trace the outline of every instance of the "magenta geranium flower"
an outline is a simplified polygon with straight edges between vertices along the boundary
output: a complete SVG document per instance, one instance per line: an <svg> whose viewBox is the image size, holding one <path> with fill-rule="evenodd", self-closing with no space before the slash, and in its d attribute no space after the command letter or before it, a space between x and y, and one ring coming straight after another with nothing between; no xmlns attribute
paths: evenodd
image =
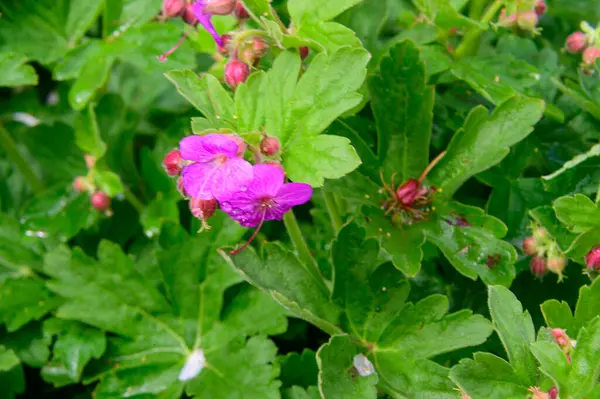
<svg viewBox="0 0 600 399"><path fill-rule="evenodd" d="M210 134L203 136L189 136L180 141L180 153L182 158L193 163L183 168L182 175L185 192L191 197L204 200L218 199L232 191L237 191L251 181L253 176L253 169L251 164L238 155L239 145L232 139L220 134Z"/></svg>
<svg viewBox="0 0 600 399"><path fill-rule="evenodd" d="M284 173L279 167L265 164L260 164L253 167L254 177L246 186L239 190L231 192L220 199L221 209L227 213L230 217L246 227L256 227L257 229L249 241L240 249L231 253L236 254L247 247L257 234L265 220L282 220L284 214L295 206L303 204L309 201L313 191L310 185L302 183L290 183L284 184Z"/></svg>
<svg viewBox="0 0 600 399"><path fill-rule="evenodd" d="M192 7L194 14L198 21L213 37L215 41L221 48L224 44L221 38L215 28L211 20L213 13L209 12L207 8L208 2L207 0L200 0L193 3Z"/></svg>

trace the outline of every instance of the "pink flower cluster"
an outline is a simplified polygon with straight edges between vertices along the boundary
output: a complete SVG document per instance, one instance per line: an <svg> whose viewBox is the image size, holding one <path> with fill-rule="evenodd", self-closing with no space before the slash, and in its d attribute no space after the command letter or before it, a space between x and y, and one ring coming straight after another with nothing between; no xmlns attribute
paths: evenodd
<svg viewBox="0 0 600 399"><path fill-rule="evenodd" d="M284 214L296 206L308 202L312 195L312 186L302 183L285 183L285 174L281 165L271 160L253 165L243 158L248 145L237 135L208 134L203 136L189 136L180 141L179 150L174 150L166 155L163 165L168 174L173 177L179 176L178 186L183 195L191 198L190 207L192 214L202 220L204 226L208 228L207 221L215 212L217 205L234 220L246 227L257 228L253 238L260 229L264 221L275 220L282 220ZM275 137L265 137L261 146L265 157L277 156L273 149L279 150L279 143ZM252 239L243 248L250 243Z"/></svg>

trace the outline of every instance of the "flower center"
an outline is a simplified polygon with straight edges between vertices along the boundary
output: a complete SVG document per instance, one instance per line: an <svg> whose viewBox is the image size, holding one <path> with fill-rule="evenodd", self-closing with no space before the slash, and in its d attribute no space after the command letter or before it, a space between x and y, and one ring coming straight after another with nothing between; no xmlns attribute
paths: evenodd
<svg viewBox="0 0 600 399"><path fill-rule="evenodd" d="M228 160L227 156L223 154L219 154L215 156L214 161L215 162L222 165L223 164Z"/></svg>
<svg viewBox="0 0 600 399"><path fill-rule="evenodd" d="M273 198L271 197L261 197L259 201L260 205L260 209L269 209L273 208L276 204Z"/></svg>

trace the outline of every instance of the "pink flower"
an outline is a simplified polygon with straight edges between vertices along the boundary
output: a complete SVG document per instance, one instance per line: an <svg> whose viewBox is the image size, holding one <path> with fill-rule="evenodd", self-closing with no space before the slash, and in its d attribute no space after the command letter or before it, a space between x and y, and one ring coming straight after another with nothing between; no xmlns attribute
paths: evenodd
<svg viewBox="0 0 600 399"><path fill-rule="evenodd" d="M223 46L224 44L221 38L214 27L211 20L213 14L209 11L210 7L210 1L204 0L199 0L192 4L194 14L199 22L213 37L215 41L219 46Z"/></svg>
<svg viewBox="0 0 600 399"><path fill-rule="evenodd" d="M195 162L185 167L182 172L183 185L188 196L203 200L218 199L229 192L236 191L247 184L253 177L252 165L238 155L239 145L233 140L223 135L217 134L210 134L203 136L189 136L180 141L180 152L183 159Z"/></svg>
<svg viewBox="0 0 600 399"><path fill-rule="evenodd" d="M284 172L276 166L264 164L260 164L253 167L254 178L242 189L228 194L220 199L221 209L243 226L258 228L250 240L240 249L231 253L235 254L246 248L255 237L265 220L282 220L285 213L295 206L303 204L309 201L313 191L310 185L302 183L290 183L284 184Z"/></svg>

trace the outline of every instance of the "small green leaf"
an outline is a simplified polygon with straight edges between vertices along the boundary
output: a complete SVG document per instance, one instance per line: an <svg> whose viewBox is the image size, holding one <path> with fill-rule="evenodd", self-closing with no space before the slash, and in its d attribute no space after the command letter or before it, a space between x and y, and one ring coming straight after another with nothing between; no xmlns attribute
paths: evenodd
<svg viewBox="0 0 600 399"><path fill-rule="evenodd" d="M25 389L25 379L23 369L20 365L20 361L13 351L0 345L0 385L2 389L3 398L12 399L18 394L24 393Z"/></svg>
<svg viewBox="0 0 600 399"><path fill-rule="evenodd" d="M474 354L474 359L464 359L450 371L450 378L465 392L472 398L485 398L494 399L517 398L526 398L530 393L527 386L523 384L522 379L511 365L503 359L492 354L479 352Z"/></svg>
<svg viewBox="0 0 600 399"><path fill-rule="evenodd" d="M336 22L325 22L316 20L303 23L297 33L298 39L307 41L313 43L317 43L322 46L327 53L333 53L343 47L349 46L355 48L362 48L362 44L353 31L347 27Z"/></svg>
<svg viewBox="0 0 600 399"><path fill-rule="evenodd" d="M376 120L378 135L378 153L385 178L389 179L396 172L400 181L404 181L410 178L418 178L429 162L429 147L433 116L433 106L434 88L426 84L424 63L419 59L419 50L413 42L406 40L391 48L389 57L382 57L379 74L370 76L368 80L371 97L371 106Z"/></svg>
<svg viewBox="0 0 600 399"><path fill-rule="evenodd" d="M79 113L75 120L74 125L76 137L76 142L79 148L84 152L92 155L99 159L106 153L106 145L102 140L99 129L93 104L88 106L85 110Z"/></svg>
<svg viewBox="0 0 600 399"><path fill-rule="evenodd" d="M463 127L455 135L449 145L446 154L430 175L430 180L435 186L443 188L445 195L450 196L469 178L499 163L509 153L509 147L524 139L533 129L533 125L541 118L545 104L540 100L518 97L513 97L497 107L490 116L484 107L477 107L471 111Z"/></svg>
<svg viewBox="0 0 600 399"><path fill-rule="evenodd" d="M547 342L538 340L538 342L531 344L531 351L540 364L540 370L546 375L552 379L561 394L566 397L569 397L568 392L569 387L568 382L568 377L570 365L564 353L556 342Z"/></svg>
<svg viewBox="0 0 600 399"><path fill-rule="evenodd" d="M0 372L4 372L9 371L15 367L20 364L20 360L12 350L7 350L4 346L0 346Z"/></svg>
<svg viewBox="0 0 600 399"><path fill-rule="evenodd" d="M566 330L568 334L575 332L575 321L568 303L564 301L559 302L558 300L552 299L544 302L541 306L542 314L547 325L552 328L560 328Z"/></svg>
<svg viewBox="0 0 600 399"><path fill-rule="evenodd" d="M596 144L590 148L587 152L576 156L562 165L562 167L551 174L542 177L546 189L553 192L565 193L570 193L577 190L581 190L583 184L587 184L587 181L596 181L598 177L596 174L600 166L600 144ZM594 184L594 189L597 189L597 184Z"/></svg>
<svg viewBox="0 0 600 399"><path fill-rule="evenodd" d="M294 387L289 388L284 391L282 395L282 399L322 399L318 389L314 386L307 389L306 390L302 388L297 386L292 386Z"/></svg>
<svg viewBox="0 0 600 399"><path fill-rule="evenodd" d="M466 17L459 13L448 0L413 0L413 2L418 9L422 12L440 28L449 29L453 27L461 27L473 29L481 29L485 27L484 25L476 21Z"/></svg>
<svg viewBox="0 0 600 399"><path fill-rule="evenodd" d="M288 9L292 18L296 24L301 25L302 20L313 20L315 19L323 21L331 20L346 10L361 2L363 0L332 0L325 2L318 0L290 0L288 3Z"/></svg>
<svg viewBox="0 0 600 399"><path fill-rule="evenodd" d="M531 317L527 311L523 312L523 307L511 291L504 287L500 286L490 286L488 303L493 323L497 333L501 340L508 355L509 361L516 372L520 383L524 385L529 386L533 384L535 380L536 363L535 359L530 351L530 346L535 340L535 332Z"/></svg>
<svg viewBox="0 0 600 399"><path fill-rule="evenodd" d="M160 232L164 223L171 221L172 222L179 222L179 211L176 201L159 196L147 205L140 217L140 221L146 235L150 238L157 236Z"/></svg>
<svg viewBox="0 0 600 399"><path fill-rule="evenodd" d="M568 379L573 397L586 397L592 390L597 383L600 373L600 317L596 317L585 326L581 328L577 337L577 345L574 351L572 358L570 371Z"/></svg>
<svg viewBox="0 0 600 399"><path fill-rule="evenodd" d="M15 53L0 53L0 70L2 74L0 78L0 87L14 87L28 85L37 85L38 79L35 69L31 66L26 64L27 60L27 57L23 55Z"/></svg>
<svg viewBox="0 0 600 399"><path fill-rule="evenodd" d="M317 359L319 366L319 389L324 398L333 399L375 399L377 395L376 385L378 381L377 373L375 370L371 375L365 376L357 375L358 373L354 367L353 362L356 355L366 357L359 348L352 343L349 336L345 335L336 335L331 338L329 342L321 347L317 353Z"/></svg>
<svg viewBox="0 0 600 399"><path fill-rule="evenodd" d="M111 70L117 59L111 54L101 54L91 59L84 63L74 83L69 92L69 103L73 109L80 111L84 109L94 98L97 93L107 82L109 78Z"/></svg>
<svg viewBox="0 0 600 399"><path fill-rule="evenodd" d="M579 299L578 299L575 311L575 328L568 333L573 337L576 336L581 328L588 324L591 320L600 315L600 310L597 305L600 303L600 279L596 278L590 286L582 286L579 291Z"/></svg>
<svg viewBox="0 0 600 399"><path fill-rule="evenodd" d="M96 184L100 190L106 193L109 197L113 197L120 194L124 192L124 187L119 176L115 173L111 171L105 170L96 170L95 176L95 180Z"/></svg>
<svg viewBox="0 0 600 399"><path fill-rule="evenodd" d="M318 369L316 355L312 350L304 349L302 354L292 352L278 359L281 369L280 379L285 387L295 386L308 388L313 385L316 385L318 381Z"/></svg>
<svg viewBox="0 0 600 399"><path fill-rule="evenodd" d="M556 200L553 205L557 218L566 225L569 230L576 233L582 233L600 226L600 211L593 201L586 196L581 194L577 194L572 197L561 197Z"/></svg>
<svg viewBox="0 0 600 399"><path fill-rule="evenodd" d="M263 72L252 74L245 83L238 86L235 93L235 100L237 120L237 133L253 132L261 129L264 123L265 114L267 109L266 104L263 100L265 87L267 83L266 74Z"/></svg>

